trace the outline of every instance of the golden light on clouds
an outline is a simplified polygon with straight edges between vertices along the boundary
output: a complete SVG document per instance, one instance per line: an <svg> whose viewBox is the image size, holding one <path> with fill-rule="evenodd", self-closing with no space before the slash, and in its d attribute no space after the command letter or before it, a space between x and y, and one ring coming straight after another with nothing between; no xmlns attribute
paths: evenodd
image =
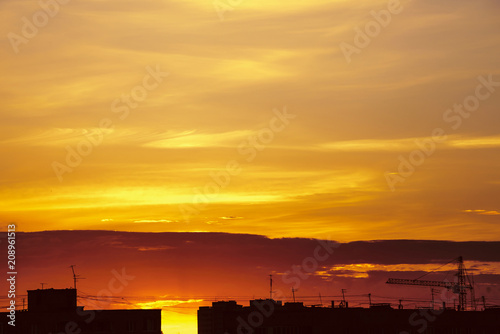
<svg viewBox="0 0 500 334"><path fill-rule="evenodd" d="M136 307L142 309L162 309L168 307L176 306L184 304L198 303L203 302L203 299L199 299L179 300L170 300L166 299L168 300L159 300L151 302L134 303Z"/></svg>
<svg viewBox="0 0 500 334"><path fill-rule="evenodd" d="M338 265L315 272L314 274L323 277L341 277L364 278L369 277L369 273L378 271L389 272L432 272L441 265L431 264L398 264L390 265L366 263L360 263L356 264L352 264ZM500 274L500 264L497 262L464 261L464 265L476 275L482 274L487 275L496 275ZM452 266L448 266L441 270L444 273L455 270Z"/></svg>
<svg viewBox="0 0 500 334"><path fill-rule="evenodd" d="M481 215L500 215L500 212L495 210L489 210L478 209L474 210L463 210L463 212L469 213L473 213Z"/></svg>

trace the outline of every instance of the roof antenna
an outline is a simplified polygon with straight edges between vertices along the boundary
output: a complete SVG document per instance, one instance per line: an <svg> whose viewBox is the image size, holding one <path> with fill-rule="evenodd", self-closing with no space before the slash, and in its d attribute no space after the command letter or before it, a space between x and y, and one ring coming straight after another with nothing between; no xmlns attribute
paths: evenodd
<svg viewBox="0 0 500 334"><path fill-rule="evenodd" d="M40 283L42 288L40 289L43 290L44 289L44 285L49 284L47 283Z"/></svg>
<svg viewBox="0 0 500 334"><path fill-rule="evenodd" d="M72 269L74 285L74 289L77 290L77 280L82 279L86 279L79 276L81 275L76 275L75 271L74 269L75 265L70 265L71 269ZM76 301L78 304L77 299L77 295L76 297Z"/></svg>
<svg viewBox="0 0 500 334"><path fill-rule="evenodd" d="M77 287L77 280L82 279L86 279L79 276L81 275L76 275L74 268L77 265L70 265L71 270L72 269L74 285L74 288L76 291Z"/></svg>
<svg viewBox="0 0 500 334"><path fill-rule="evenodd" d="M348 290L344 289L341 289L342 295L342 302L341 300L342 307L347 308L347 303L345 297L345 292Z"/></svg>

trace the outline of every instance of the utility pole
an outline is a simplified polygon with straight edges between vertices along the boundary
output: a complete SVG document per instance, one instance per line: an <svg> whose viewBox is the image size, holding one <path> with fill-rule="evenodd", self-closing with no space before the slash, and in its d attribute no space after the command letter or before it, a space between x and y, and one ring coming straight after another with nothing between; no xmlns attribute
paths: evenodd
<svg viewBox="0 0 500 334"><path fill-rule="evenodd" d="M371 293L368 294L369 302L369 307L373 306L372 305L371 297Z"/></svg>
<svg viewBox="0 0 500 334"><path fill-rule="evenodd" d="M476 311L477 308L476 303L475 295L474 280L474 275L471 271L470 276L470 280L469 282L471 286L470 292L471 290L471 306L474 311Z"/></svg>
<svg viewBox="0 0 500 334"><path fill-rule="evenodd" d="M431 294L432 302L431 307L434 311L435 299L434 301L435 292L439 291L438 290L433 288L431 288Z"/></svg>
<svg viewBox="0 0 500 334"><path fill-rule="evenodd" d="M271 274L269 275L270 279L270 298L272 301L273 297L273 281L272 277L273 275Z"/></svg>

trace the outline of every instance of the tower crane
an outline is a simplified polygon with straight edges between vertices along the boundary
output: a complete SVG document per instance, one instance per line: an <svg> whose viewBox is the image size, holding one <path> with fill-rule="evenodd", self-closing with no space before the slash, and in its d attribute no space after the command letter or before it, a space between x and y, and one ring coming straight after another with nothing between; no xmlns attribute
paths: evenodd
<svg viewBox="0 0 500 334"><path fill-rule="evenodd" d="M467 308L467 291L470 290L471 296L471 305L474 310L475 308L475 304L474 287L471 279L468 275L463 260L462 256L456 258L448 263L457 261L458 265L457 279L456 282L423 280L419 279L409 279L389 278L386 283L389 284L412 285L420 286L441 287L446 288L453 291L453 293L459 294L459 300L458 311L465 311Z"/></svg>

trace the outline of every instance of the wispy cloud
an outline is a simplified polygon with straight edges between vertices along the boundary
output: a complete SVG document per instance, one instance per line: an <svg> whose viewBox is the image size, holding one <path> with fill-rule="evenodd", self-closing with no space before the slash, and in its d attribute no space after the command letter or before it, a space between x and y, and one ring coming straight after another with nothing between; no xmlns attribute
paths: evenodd
<svg viewBox="0 0 500 334"><path fill-rule="evenodd" d="M134 223L168 223L172 222L172 220L160 219L143 219L141 220L135 220Z"/></svg>
<svg viewBox="0 0 500 334"><path fill-rule="evenodd" d="M193 131L174 136L170 136L166 138L153 141L146 144L147 147L170 148L182 148L205 147L224 147L235 148L247 137L253 134L251 130L242 130L240 131L236 131L220 133L197 133Z"/></svg>
<svg viewBox="0 0 500 334"><path fill-rule="evenodd" d="M492 216L496 215L500 215L500 211L493 210L489 210L477 209L472 210L468 209L470 210L463 210L463 212L468 213L472 213L482 215L492 215Z"/></svg>

